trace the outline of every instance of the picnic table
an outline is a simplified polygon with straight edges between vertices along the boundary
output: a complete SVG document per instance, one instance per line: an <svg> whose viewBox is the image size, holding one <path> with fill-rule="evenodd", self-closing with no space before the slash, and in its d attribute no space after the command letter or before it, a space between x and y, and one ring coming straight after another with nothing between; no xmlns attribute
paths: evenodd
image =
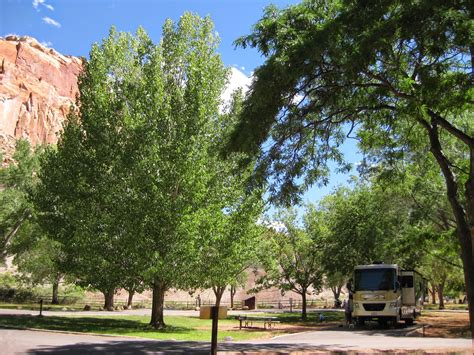
<svg viewBox="0 0 474 355"><path fill-rule="evenodd" d="M253 325L253 323L263 323L264 329L270 329L280 322L279 320L278 322L278 317L262 316L254 316L240 315L235 318L240 321L239 322L239 329L246 328L251 328Z"/></svg>

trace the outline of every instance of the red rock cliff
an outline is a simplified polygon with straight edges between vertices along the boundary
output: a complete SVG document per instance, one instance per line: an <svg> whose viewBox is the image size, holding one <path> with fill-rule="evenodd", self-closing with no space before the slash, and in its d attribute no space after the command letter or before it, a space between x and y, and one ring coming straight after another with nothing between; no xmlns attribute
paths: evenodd
<svg viewBox="0 0 474 355"><path fill-rule="evenodd" d="M0 151L7 159L13 151L15 139L22 138L28 139L33 145L41 143L56 143L65 118L78 93L77 79L82 67L82 59L75 57L62 55L54 50L47 48L32 38L28 37L8 36L0 41Z"/></svg>

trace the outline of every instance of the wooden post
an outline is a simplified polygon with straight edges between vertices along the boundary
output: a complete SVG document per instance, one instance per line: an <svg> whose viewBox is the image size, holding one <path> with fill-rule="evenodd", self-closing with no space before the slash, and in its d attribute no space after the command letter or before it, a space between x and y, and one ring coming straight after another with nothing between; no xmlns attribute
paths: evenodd
<svg viewBox="0 0 474 355"><path fill-rule="evenodd" d="M211 355L216 355L217 353L217 345L218 327L218 323L219 307L215 306L212 306L211 309L212 326L211 347Z"/></svg>
<svg viewBox="0 0 474 355"><path fill-rule="evenodd" d="M40 299L40 312L39 316L42 317L43 305L43 299Z"/></svg>
<svg viewBox="0 0 474 355"><path fill-rule="evenodd" d="M290 309L290 313L292 313L293 309L293 300L291 297L289 300Z"/></svg>

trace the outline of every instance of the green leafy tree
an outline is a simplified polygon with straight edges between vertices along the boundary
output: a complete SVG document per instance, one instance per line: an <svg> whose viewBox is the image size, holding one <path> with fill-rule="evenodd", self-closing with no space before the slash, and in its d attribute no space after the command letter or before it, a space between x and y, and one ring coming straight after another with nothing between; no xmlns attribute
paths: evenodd
<svg viewBox="0 0 474 355"><path fill-rule="evenodd" d="M212 142L217 138L215 126L219 119L220 97L226 83L227 71L216 51L218 40L211 20L186 13L175 23L169 19L164 25L162 41L150 57L144 81L143 101L140 107L143 118L141 142L138 148L140 163L134 167L132 186L136 193L130 202L142 216L135 228L140 230L136 243L142 247L140 258L146 266L145 278L153 289L153 298L151 326L159 328L164 327L163 310L165 292L171 288L186 287L189 282L189 264L193 259L195 231L205 213L200 212L209 205L208 199L215 200L216 196L211 196L208 189L212 179L216 178L211 157L216 155L211 150L216 144Z"/></svg>
<svg viewBox="0 0 474 355"><path fill-rule="evenodd" d="M393 248L401 264L411 268L417 268L431 284L430 290L434 303L437 295L439 300L440 308L444 308L444 298L445 290L451 291L452 285L456 285L463 277L463 273L455 221L443 190L443 180L437 169L434 159L429 156L418 156L415 162L408 164L404 162L394 165L394 173L377 181L378 185L404 197L409 208L406 210L410 216L406 225L401 229L403 237L397 239L397 243L389 243L389 247ZM458 294L460 289L457 287Z"/></svg>
<svg viewBox="0 0 474 355"><path fill-rule="evenodd" d="M35 154L27 140L18 140L12 162L8 166L0 168L0 259L2 259L9 253L8 250L16 234L27 224L32 213L31 206L28 200L28 194L35 182L35 174L38 170L39 164L38 158L41 151L41 147Z"/></svg>
<svg viewBox="0 0 474 355"><path fill-rule="evenodd" d="M39 227L30 234L26 234L22 233L13 243L12 250L15 256L13 262L17 269L21 274L21 279L29 285L52 285L51 304L59 304L59 285L64 275L59 269L61 263L62 251L61 244L54 241L41 234Z"/></svg>
<svg viewBox="0 0 474 355"><path fill-rule="evenodd" d="M193 277L198 286L202 288L212 288L216 297L216 306L220 305L221 298L227 287L232 286L236 287L240 282L245 271L256 263L261 229L255 224L262 210L259 196L251 196L244 198L242 195L240 203L220 208L206 209L206 215L199 215L201 222L197 231L199 235L196 239L196 248Z"/></svg>
<svg viewBox="0 0 474 355"><path fill-rule="evenodd" d="M224 161L219 155L226 138L235 125L242 101L242 92L235 92L228 111L218 117L214 124L214 133L215 137L209 150L209 157L207 163L207 172L210 176L206 201L199 211L197 233L195 237L196 242L194 262L190 264L193 270L198 271L198 275L190 271L188 275L192 275L191 286L201 288L212 288L216 297L216 305L219 306L223 293L231 285L231 299L236 286L240 283L245 270L255 264L261 229L257 225L257 221L263 209L260 191L248 192L247 181L251 174L251 169L239 170L238 162L242 157L238 154Z"/></svg>
<svg viewBox="0 0 474 355"><path fill-rule="evenodd" d="M33 285L52 284L52 304L59 303L58 296L59 284L63 275L58 271L61 255L61 246L47 238L38 226L35 215L35 210L29 199L29 195L34 188L37 180L36 175L39 170L40 158L43 152L43 148L39 146L34 150L26 140L18 140L12 163L1 170L0 179L3 188L0 195L2 201L0 214L3 233L3 244L2 255L14 255L13 263L17 266L23 280Z"/></svg>
<svg viewBox="0 0 474 355"><path fill-rule="evenodd" d="M142 264L136 260L140 250L135 241L135 236L128 224L131 217L138 218L137 214L129 213L128 199L132 192L130 186L132 161L138 157L134 150L139 138L136 126L138 113L133 110L140 91L142 65L146 61L151 41L140 28L135 36L116 32L113 28L101 45L94 44L79 81L80 96L77 110L72 111L62 134L56 150L50 150L43 160L40 175L41 182L32 197L38 210L40 224L50 237L63 245L66 256L63 265L63 271L74 275L78 284L101 291L104 295L104 308L112 311L115 290L120 287L129 285L128 277L136 278L143 272Z"/></svg>
<svg viewBox="0 0 474 355"><path fill-rule="evenodd" d="M108 38L93 47L79 84L80 94L77 113L70 116L57 150L49 155L42 167L42 184L37 191L36 202L43 212L43 225L55 239L67 245L68 265L73 269L80 281L104 292L107 306L113 299L113 294L117 287L134 287L142 282L153 290L152 312L150 325L157 328L165 327L163 315L164 295L167 290L186 286L190 276L186 274L193 256L195 231L203 216L202 209L209 206L209 187L216 174L209 166L213 164L215 140L220 139L215 128L219 120L220 97L226 83L227 72L216 50L218 42L211 19L185 13L176 24L169 19L163 27L163 37L159 45L154 44L141 28L135 36L112 30Z"/></svg>
<svg viewBox="0 0 474 355"><path fill-rule="evenodd" d="M473 55L472 7L468 1L371 1L309 1L281 10L273 6L267 8L262 18L254 27L253 33L238 40L237 45L255 47L268 59L255 72L255 78L243 109L241 124L237 127L229 145L233 150L243 150L260 155L258 173L262 177L272 176L271 190L275 200L286 203L297 200L298 193L314 182L327 182L329 160L337 161L342 169L346 168L339 147L347 136L356 135L364 151L374 160L388 165L412 154L432 154L446 183L446 194L455 220L462 256L472 332L474 337L474 240L473 236L474 206L474 138L472 122L473 89L472 85ZM268 140L270 147L262 145ZM447 149L447 145L458 149Z"/></svg>
<svg viewBox="0 0 474 355"><path fill-rule="evenodd" d="M398 254L396 248L404 237L404 230L409 222L407 218L409 206L404 205L406 201L395 194L386 192L383 195L377 187L364 184L357 184L353 189L339 188L332 194L323 199L319 207L311 206L307 213L307 219L314 225L314 220L323 220L326 225L327 231L322 246L322 252L324 256L324 266L327 274L335 274L339 273L347 277L351 275L355 265L371 263L378 260L386 262L399 262ZM316 213L316 218L312 216Z"/></svg>
<svg viewBox="0 0 474 355"><path fill-rule="evenodd" d="M269 228L263 236L261 261L265 274L256 280L256 289L270 288L275 287L281 290L282 294L288 291L292 291L300 295L302 299L302 320L307 319L307 296L311 291L317 293L321 290L323 283L323 270L321 264L321 256L320 245L318 242L318 236L309 234L307 230L298 226L296 213L294 210L288 209L277 214L274 219L284 224L284 230L279 231Z"/></svg>
<svg viewBox="0 0 474 355"><path fill-rule="evenodd" d="M432 303L436 303L436 294L439 301L439 309L444 309L445 307L444 303L445 293L450 284L454 283L462 277L462 267L458 251L452 249L452 244L442 240L443 239L453 239L453 234L446 234L444 235L438 235L436 239L432 241L434 244L429 253L423 258L420 270L428 280L430 285L429 291L430 291L432 298Z"/></svg>

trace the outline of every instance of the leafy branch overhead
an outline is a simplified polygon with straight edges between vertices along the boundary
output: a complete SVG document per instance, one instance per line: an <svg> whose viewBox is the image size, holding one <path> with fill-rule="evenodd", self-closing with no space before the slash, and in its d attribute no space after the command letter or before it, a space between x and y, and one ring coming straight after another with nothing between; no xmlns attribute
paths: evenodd
<svg viewBox="0 0 474 355"><path fill-rule="evenodd" d="M471 2L465 0L353 1L308 0L282 10L269 6L251 34L236 41L237 46L257 48L267 59L255 72L255 77L244 104L240 121L227 146L227 151L244 151L259 157L254 181L263 185L268 180L272 201L287 205L300 201L300 195L313 183L326 183L329 172L329 162L334 161L343 171L346 167L340 148L346 137L355 137L365 157L362 169L374 166L390 175L404 162L413 162L421 155L432 154L445 181L447 198L454 218L461 251L470 311L471 328L474 335L474 141L473 109L474 33L472 29L473 8Z"/></svg>
<svg viewBox="0 0 474 355"><path fill-rule="evenodd" d="M328 174L327 161L336 161L343 170L347 167L338 148L347 137L357 137L364 149L384 146L382 153L385 162L389 163L395 158L402 158L414 144L419 146L420 129L426 129L424 124L444 130L464 142L469 147L473 146L472 129L466 132L458 116L473 103L472 78L470 72L470 47L472 40L467 2L435 1L417 1L400 3L395 1L373 2L367 7L351 1L304 1L300 4L281 10L272 6L267 8L262 18L254 27L253 33L236 41L237 46L257 48L267 59L265 63L255 71L255 79L243 108L240 124L235 130L228 149L247 151L254 154L260 151L259 174L273 177L271 184L274 201L289 203L298 199L297 194L315 182L326 183Z"/></svg>

